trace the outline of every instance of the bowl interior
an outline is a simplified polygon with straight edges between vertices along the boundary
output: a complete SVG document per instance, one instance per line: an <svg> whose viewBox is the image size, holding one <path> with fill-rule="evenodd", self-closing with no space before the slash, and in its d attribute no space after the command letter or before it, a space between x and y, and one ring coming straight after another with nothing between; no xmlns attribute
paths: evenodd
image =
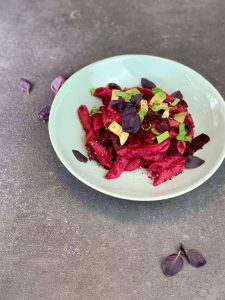
<svg viewBox="0 0 225 300"><path fill-rule="evenodd" d="M126 55L106 59L90 65L77 72L68 79L55 97L50 114L49 127L50 137L54 148L59 158L71 173L88 185L100 191L117 197L134 200L157 200L169 198L188 192L204 182L214 173L221 163L225 154L225 141L224 137L225 127L225 107L223 99L217 91L209 82L196 72L186 66L170 60L144 55ZM189 105L189 111L193 117L196 125L195 136L203 132L209 135L211 140L203 149L195 154L207 162L200 167L192 170L186 170L180 175L164 183L157 187L153 187L146 171L142 169L131 172L124 172L119 179L107 180L104 177L106 171L95 162L81 163L75 159L72 153L72 149L77 149L86 155L86 150L84 145L85 137L76 110L82 103L91 108L94 104L100 105L101 100L91 96L89 91L91 87L105 86L108 82L114 82L124 87L138 86L142 77L148 78L170 93L180 89Z"/></svg>

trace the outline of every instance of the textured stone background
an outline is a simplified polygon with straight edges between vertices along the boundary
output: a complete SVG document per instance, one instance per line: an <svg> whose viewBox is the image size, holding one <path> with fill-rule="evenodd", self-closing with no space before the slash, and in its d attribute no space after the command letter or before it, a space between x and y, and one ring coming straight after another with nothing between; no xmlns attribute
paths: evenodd
<svg viewBox="0 0 225 300"><path fill-rule="evenodd" d="M53 95L49 87L53 78L59 74L70 74L85 65L102 58L125 53L140 53L156 55L174 59L196 69L212 82L221 93L225 96L225 39L224 0L141 0L137 1L131 0L85 0L68 1L58 0L0 0L0 7L0 150L1 154L0 169L0 300L35 300L39 299L74 300L110 299L115 300L225 300L225 233L224 229L225 193L225 167L224 163L213 177L200 187L186 195L171 200L152 203L140 203L124 201L101 194L78 181L65 169L55 155L49 140L47 126L35 118L40 107L52 101ZM204 268L197 270L187 265L181 273L173 278L164 277L159 266L163 256L172 253L180 240L190 247L196 247L204 253L208 262ZM36 83L29 98L18 89L19 77L25 77Z"/></svg>

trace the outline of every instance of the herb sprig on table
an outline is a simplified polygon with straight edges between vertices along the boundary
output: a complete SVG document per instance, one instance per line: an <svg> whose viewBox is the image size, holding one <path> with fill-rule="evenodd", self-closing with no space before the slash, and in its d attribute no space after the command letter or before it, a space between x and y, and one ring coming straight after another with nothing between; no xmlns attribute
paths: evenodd
<svg viewBox="0 0 225 300"><path fill-rule="evenodd" d="M199 251L194 249L186 250L183 244L181 243L177 253L175 253L171 254L164 259L162 266L163 273L167 276L173 276L180 272L183 267L184 263L184 258L186 258L189 264L194 267L197 268L204 266L206 264L206 260L203 256Z"/></svg>

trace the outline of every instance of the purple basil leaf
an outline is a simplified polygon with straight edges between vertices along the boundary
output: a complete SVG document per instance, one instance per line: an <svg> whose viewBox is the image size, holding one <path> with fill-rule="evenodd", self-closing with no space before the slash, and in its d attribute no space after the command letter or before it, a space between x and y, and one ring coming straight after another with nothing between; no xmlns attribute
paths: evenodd
<svg viewBox="0 0 225 300"><path fill-rule="evenodd" d="M194 267L196 267L196 268L204 266L206 263L206 261L202 254L197 250L193 249L192 249L185 251L185 253L189 263Z"/></svg>
<svg viewBox="0 0 225 300"><path fill-rule="evenodd" d="M49 120L49 116L51 108L51 105L46 105L46 106L42 108L39 112L37 116L38 118L39 119L45 122L47 122Z"/></svg>
<svg viewBox="0 0 225 300"><path fill-rule="evenodd" d="M111 100L109 106L114 109L120 112L122 112L126 106L126 104L125 100L121 97L119 97L118 100Z"/></svg>
<svg viewBox="0 0 225 300"><path fill-rule="evenodd" d="M204 163L205 163L205 160L203 160L200 158L199 157L190 155L190 156L187 157L187 160L185 168L188 169L196 168L200 166Z"/></svg>
<svg viewBox="0 0 225 300"><path fill-rule="evenodd" d="M197 250L194 249L186 250L183 244L181 242L180 245L180 250L182 254L183 255L187 258L188 262L193 266L197 268L205 265L206 263L206 261L202 254Z"/></svg>
<svg viewBox="0 0 225 300"><path fill-rule="evenodd" d="M179 105L180 105L187 108L188 106L188 105L185 100L181 100L179 103Z"/></svg>
<svg viewBox="0 0 225 300"><path fill-rule="evenodd" d="M170 129L170 128L169 124L167 120L162 120L161 122L156 125L156 128L161 132L169 131Z"/></svg>
<svg viewBox="0 0 225 300"><path fill-rule="evenodd" d="M32 86L31 82L28 81L28 80L21 78L19 84L19 86L23 92L24 92L28 95L29 95L32 88Z"/></svg>
<svg viewBox="0 0 225 300"><path fill-rule="evenodd" d="M120 86L118 84L114 83L109 83L108 86L110 89L115 89L122 90Z"/></svg>
<svg viewBox="0 0 225 300"><path fill-rule="evenodd" d="M73 153L77 160L81 161L79 162L87 163L88 159L87 157L83 155L80 151L76 150L72 150Z"/></svg>
<svg viewBox="0 0 225 300"><path fill-rule="evenodd" d="M198 136L194 138L193 138L191 143L194 151L195 152L200 149L207 143L211 140L210 139L209 136L203 133Z"/></svg>
<svg viewBox="0 0 225 300"><path fill-rule="evenodd" d="M122 127L124 132L132 133L136 133L139 130L141 122L140 119L135 109L135 111L130 112L124 115L123 116L122 123Z"/></svg>
<svg viewBox="0 0 225 300"><path fill-rule="evenodd" d="M131 102L125 102L125 106L123 108L120 112L123 114L131 113L132 112L136 111L136 109Z"/></svg>
<svg viewBox="0 0 225 300"><path fill-rule="evenodd" d="M57 93L61 87L64 83L65 82L65 78L63 76L59 76L57 77L53 80L51 84L51 88L54 93Z"/></svg>
<svg viewBox="0 0 225 300"><path fill-rule="evenodd" d="M118 111L123 114L124 114L136 111L136 108L132 102L127 102L121 97L119 97L118 100L114 100L110 101L110 102L109 106L114 109Z"/></svg>
<svg viewBox="0 0 225 300"><path fill-rule="evenodd" d="M131 98L131 101L130 101L133 105L134 106L138 108L142 99L143 99L143 94L140 93L140 94L133 95Z"/></svg>
<svg viewBox="0 0 225 300"><path fill-rule="evenodd" d="M163 272L166 276L173 276L177 274L182 269L183 265L183 259L180 255L180 251L179 253L175 253L168 256L165 259L162 266Z"/></svg>
<svg viewBox="0 0 225 300"><path fill-rule="evenodd" d="M177 90L179 91L175 91L175 92L171 94L172 97L177 98L182 100L183 98L183 93L182 95L181 91Z"/></svg>
<svg viewBox="0 0 225 300"><path fill-rule="evenodd" d="M143 88L147 88L151 89L157 86L153 83L154 82L147 80L149 79L143 78L141 80L141 84Z"/></svg>

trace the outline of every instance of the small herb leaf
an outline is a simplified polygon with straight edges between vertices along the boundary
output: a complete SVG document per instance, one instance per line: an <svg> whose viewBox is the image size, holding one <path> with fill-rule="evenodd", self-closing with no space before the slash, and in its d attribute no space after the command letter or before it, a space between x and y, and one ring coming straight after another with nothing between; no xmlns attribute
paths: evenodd
<svg viewBox="0 0 225 300"><path fill-rule="evenodd" d="M19 84L19 86L23 92L24 92L28 95L29 95L32 88L32 85L28 80L21 78Z"/></svg>
<svg viewBox="0 0 225 300"><path fill-rule="evenodd" d="M187 169L191 169L196 168L200 166L205 163L205 160L202 159L196 156L193 156L191 155L187 157L186 168Z"/></svg>
<svg viewBox="0 0 225 300"><path fill-rule="evenodd" d="M183 97L183 93L182 95L181 91L177 90L179 91L175 91L175 92L171 94L172 97L181 99L182 101Z"/></svg>
<svg viewBox="0 0 225 300"><path fill-rule="evenodd" d="M166 276L173 276L177 274L182 269L183 265L183 258L180 256L181 252L180 250L179 253L175 253L168 256L165 259L162 266L163 272Z"/></svg>
<svg viewBox="0 0 225 300"><path fill-rule="evenodd" d="M58 76L52 81L51 86L52 91L56 94L64 83L65 82L65 78L62 76Z"/></svg>
<svg viewBox="0 0 225 300"><path fill-rule="evenodd" d="M156 87L156 86L153 82L148 80L149 79L143 78L141 80L141 84L143 88L147 88L151 89Z"/></svg>
<svg viewBox="0 0 225 300"><path fill-rule="evenodd" d="M87 157L83 155L80 151L76 150L72 150L73 153L77 160L81 161L79 162L87 163L88 159Z"/></svg>
<svg viewBox="0 0 225 300"><path fill-rule="evenodd" d="M49 120L49 116L51 108L51 105L47 105L42 108L41 109L38 114L37 116L39 120L41 120L45 122L47 122Z"/></svg>
<svg viewBox="0 0 225 300"><path fill-rule="evenodd" d="M93 106L93 107L90 112L90 116L92 116L96 114L101 114L102 113L97 106Z"/></svg>
<svg viewBox="0 0 225 300"><path fill-rule="evenodd" d="M204 266L206 263L206 261L202 254L197 250L194 249L186 250L183 244L181 242L180 244L180 251L182 255L186 257L190 265L197 268L200 267Z"/></svg>
<svg viewBox="0 0 225 300"><path fill-rule="evenodd" d="M192 266L197 268L200 267L204 266L206 263L206 261L202 254L197 250L193 249L189 249L191 250L187 250L185 253L187 257L188 261Z"/></svg>
<svg viewBox="0 0 225 300"><path fill-rule="evenodd" d="M121 88L118 84L114 83L109 83L108 86L111 90L112 89L123 90Z"/></svg>
<svg viewBox="0 0 225 300"><path fill-rule="evenodd" d="M138 112L134 111L123 115L122 124L123 131L129 133L135 133L139 130L141 122L140 118L137 113Z"/></svg>

